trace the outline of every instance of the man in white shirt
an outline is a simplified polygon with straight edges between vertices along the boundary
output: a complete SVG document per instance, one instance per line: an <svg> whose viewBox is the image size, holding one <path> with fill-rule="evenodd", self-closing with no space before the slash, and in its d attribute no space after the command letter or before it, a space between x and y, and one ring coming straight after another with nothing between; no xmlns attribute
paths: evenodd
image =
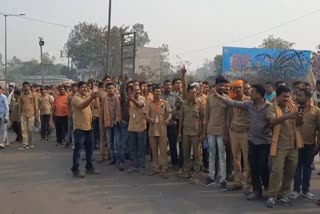
<svg viewBox="0 0 320 214"><path fill-rule="evenodd" d="M0 149L3 149L8 142L7 130L7 126L9 118L9 107L7 98L2 92L2 88L0 85Z"/></svg>

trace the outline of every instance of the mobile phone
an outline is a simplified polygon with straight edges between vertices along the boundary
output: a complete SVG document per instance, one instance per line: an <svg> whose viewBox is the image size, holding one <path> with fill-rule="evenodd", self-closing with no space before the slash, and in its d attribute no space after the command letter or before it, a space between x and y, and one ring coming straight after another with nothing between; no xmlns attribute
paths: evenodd
<svg viewBox="0 0 320 214"><path fill-rule="evenodd" d="M303 112L304 110L304 105L299 105L298 110L298 112Z"/></svg>

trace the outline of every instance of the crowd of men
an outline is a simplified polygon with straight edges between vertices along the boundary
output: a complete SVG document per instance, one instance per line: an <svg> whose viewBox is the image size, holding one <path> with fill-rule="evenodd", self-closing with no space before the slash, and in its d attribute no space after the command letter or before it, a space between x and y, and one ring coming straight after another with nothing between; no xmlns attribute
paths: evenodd
<svg viewBox="0 0 320 214"><path fill-rule="evenodd" d="M186 68L181 68L181 78L164 81L163 85L150 84L121 77L116 81L107 75L102 81L89 80L87 83L82 81L70 86L45 87L34 85L24 82L21 91L10 84L7 96L0 90L0 115L1 135L0 148L4 148L9 144L7 132L8 126L17 134L14 143L22 144L19 150L27 150L34 147L32 137L35 127L40 126L41 142L50 141L52 130L55 129L57 146L73 147L73 164L71 169L73 176L81 178L86 176L79 170L80 150L84 147L86 154L86 174L98 174L93 165L93 149L99 150L98 164L107 161L109 165L115 165L121 172L147 174L151 176L159 175L168 180L168 159L180 180L195 184L199 183L202 173L208 173L203 186L219 185L221 190L230 191L243 190L248 200L260 200L267 196L266 206L272 208L277 202L290 205L294 199L302 197L312 200L317 199L310 189L311 174L314 169L313 161L320 148L320 81L317 81L315 90L308 82L296 81L290 88L284 81L278 81L275 85L271 83L251 85L243 80L229 81L223 76L217 76L214 87L205 81L188 84L186 79ZM151 171L146 172L146 156L150 150L152 162Z"/></svg>

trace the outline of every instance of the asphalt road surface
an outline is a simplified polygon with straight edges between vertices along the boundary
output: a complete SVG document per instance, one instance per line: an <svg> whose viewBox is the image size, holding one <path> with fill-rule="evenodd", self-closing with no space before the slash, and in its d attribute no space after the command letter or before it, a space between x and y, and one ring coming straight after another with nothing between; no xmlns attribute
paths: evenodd
<svg viewBox="0 0 320 214"><path fill-rule="evenodd" d="M100 164L94 163L97 170L102 172L99 176L88 176L84 179L73 178L70 171L72 154L72 150L60 147L56 147L54 142L43 143L39 141L38 134L35 134L35 148L25 151L20 151L14 145L0 151L0 214L124 214L128 213L133 214L227 214L255 214L320 213L320 208L314 202L304 199L299 199L294 202L294 206L277 205L274 209L269 209L264 206L264 201L248 202L241 192L224 192L219 190L217 186L207 188L200 185L193 185L179 181L172 172L168 180L157 177L142 176L138 174L129 174L119 171L113 166L108 166L104 163ZM320 176L315 174L320 170L320 166L318 162L312 180L311 189L320 197ZM85 161L81 161L81 168L84 169Z"/></svg>

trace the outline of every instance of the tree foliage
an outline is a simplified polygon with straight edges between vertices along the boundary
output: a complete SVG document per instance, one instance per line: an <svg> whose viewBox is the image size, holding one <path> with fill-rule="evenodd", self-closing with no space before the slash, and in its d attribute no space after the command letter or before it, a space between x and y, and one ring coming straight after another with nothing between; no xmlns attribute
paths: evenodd
<svg viewBox="0 0 320 214"><path fill-rule="evenodd" d="M65 51L69 57L71 57L77 68L89 68L91 67L100 68L100 74L105 73L106 71L110 74L116 75L120 73L121 63L121 42L122 34L132 32L136 32L136 47L143 47L148 44L149 44L150 40L147 32L145 32L144 25L137 23L131 27L127 26L115 26L111 28L110 35L110 43L109 66L110 67L106 68L106 61L107 55L106 51L107 43L107 38L108 30L107 26L101 27L95 24L83 23L76 24L70 33L67 43L65 45Z"/></svg>
<svg viewBox="0 0 320 214"><path fill-rule="evenodd" d="M265 39L264 39L262 44L258 47L262 48L277 49L291 49L294 45L295 43L290 42L285 40L281 38L276 38L272 35L270 35Z"/></svg>

